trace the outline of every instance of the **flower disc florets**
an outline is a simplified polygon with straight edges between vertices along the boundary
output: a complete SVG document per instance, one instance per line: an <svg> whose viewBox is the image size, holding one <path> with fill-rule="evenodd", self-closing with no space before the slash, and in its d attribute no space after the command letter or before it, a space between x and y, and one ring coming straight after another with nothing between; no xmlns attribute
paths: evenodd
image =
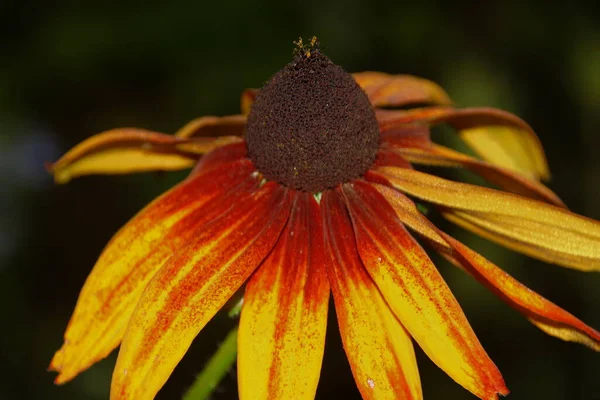
<svg viewBox="0 0 600 400"><path fill-rule="evenodd" d="M358 177L365 173L374 161L379 144L379 131L374 111L365 93L348 73L333 63L315 46L300 48L291 62L273 76L259 92L248 118L246 137L249 155L260 172L269 180L273 180L287 187L310 192L319 192Z"/></svg>

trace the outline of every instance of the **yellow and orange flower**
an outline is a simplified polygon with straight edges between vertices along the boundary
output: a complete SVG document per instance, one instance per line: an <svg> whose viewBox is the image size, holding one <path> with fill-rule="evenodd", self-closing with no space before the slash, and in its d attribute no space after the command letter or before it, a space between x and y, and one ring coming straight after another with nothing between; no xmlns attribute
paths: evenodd
<svg viewBox="0 0 600 400"><path fill-rule="evenodd" d="M59 373L55 383L65 383L121 345L112 380L111 399L151 399L157 394L200 331L234 293L246 283L238 337L239 396L243 399L314 399L322 363L330 291L333 295L342 341L357 385L364 399L423 398L411 337L442 370L480 399L494 399L509 392L498 369L483 349L449 288L413 234L491 290L547 334L600 350L600 333L514 279L491 262L434 226L419 210L412 198L434 205L448 220L516 251L566 267L587 271L600 270L600 223L572 213L540 180L550 176L538 137L524 121L508 113L488 108L455 109L446 93L433 82L411 76L368 72L350 75L328 60L316 46L300 47L294 59L259 91L247 90L242 97L242 116L204 117L191 122L173 136L139 129L116 129L86 139L49 168L59 183L87 174L112 174L194 168L187 178L143 209L114 236L102 253L83 288L64 337L64 344L50 364ZM502 190L452 181L415 170L413 164L467 168ZM430 127L441 123L451 125L480 158L471 157L431 142Z"/></svg>

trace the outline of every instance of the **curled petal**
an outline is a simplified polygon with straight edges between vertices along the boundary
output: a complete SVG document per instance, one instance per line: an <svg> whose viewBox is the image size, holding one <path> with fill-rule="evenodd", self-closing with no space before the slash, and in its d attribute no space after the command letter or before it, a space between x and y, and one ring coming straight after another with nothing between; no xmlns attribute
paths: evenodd
<svg viewBox="0 0 600 400"><path fill-rule="evenodd" d="M498 185L504 189L513 193L550 203L560 207L566 207L557 195L544 185L537 180L530 179L521 174L466 155L448 148L430 143L424 146L396 147L395 151L411 162L419 164L449 167L463 167L472 171L481 176L490 182Z"/></svg>
<svg viewBox="0 0 600 400"><path fill-rule="evenodd" d="M337 316L343 343L355 380L364 399L422 399L421 385L412 342L408 333L392 312L374 283L364 268L357 252L352 226L345 207L338 193L330 190L323 194L322 201L326 249L331 261L328 272L333 292Z"/></svg>
<svg viewBox="0 0 600 400"><path fill-rule="evenodd" d="M373 184L374 188L386 198L400 220L423 237L452 262L473 276L480 282L509 305L525 315L528 319L542 330L551 335L567 341L574 341L585 345L600 352L600 333L587 325L569 313L528 288L488 260L438 229L420 213L413 202L400 192L385 186Z"/></svg>
<svg viewBox="0 0 600 400"><path fill-rule="evenodd" d="M573 213L567 210L541 202L486 188L447 180L417 171L402 168L382 167L377 170L398 190L429 202L442 206L444 217L478 234L512 249L548 262L585 271L600 270L600 223Z"/></svg>
<svg viewBox="0 0 600 400"><path fill-rule="evenodd" d="M191 167L199 157L180 147L187 144L186 140L163 134L135 128L122 128L104 132L91 137L83 141L68 152L55 163L48 166L48 170L52 173L57 183L66 183L75 177L93 174L124 174L129 173L162 170L177 170ZM206 151L211 150L211 143L205 143Z"/></svg>
<svg viewBox="0 0 600 400"><path fill-rule="evenodd" d="M452 103L446 92L440 86L433 82L425 79L409 75L392 75L380 72L362 72L353 74L354 78L361 88L365 91L371 102L376 107L386 106L393 107L398 107L413 104L425 104L448 105Z"/></svg>
<svg viewBox="0 0 600 400"><path fill-rule="evenodd" d="M506 395L508 391L500 373L477 339L459 305L441 276L427 255L398 219L392 208L380 194L366 182L357 182L342 186L351 216L360 258L394 313L431 359L458 383L482 399L496 399L498 394Z"/></svg>
<svg viewBox="0 0 600 400"><path fill-rule="evenodd" d="M246 287L238 337L238 364L239 394L241 399L314 399L320 374L325 342L329 293L329 285L326 273L326 259L324 254L320 211L319 206L311 194L298 192L295 197L288 222L273 250L251 278Z"/></svg>
<svg viewBox="0 0 600 400"><path fill-rule="evenodd" d="M65 333L63 346L56 352L49 368L60 372L55 382L61 384L71 379L97 361L105 357L120 343L135 306L146 284L170 255L193 237L200 226L224 212L232 195L224 195L231 190L238 190L241 184L247 190L258 185L258 180L251 176L253 169L251 162L242 161L217 168L181 183L154 201L141 211L116 234L105 248L82 288L75 310Z"/></svg>
<svg viewBox="0 0 600 400"><path fill-rule="evenodd" d="M248 115L250 111L252 104L253 104L258 93L258 89L247 89L242 93L241 98L241 111L243 115Z"/></svg>
<svg viewBox="0 0 600 400"><path fill-rule="evenodd" d="M239 191L238 198L227 202L227 211L200 229L188 246L173 255L160 269L147 286L128 325L113 375L111 389L111 399L152 399L161 388L185 353L196 335L258 266L273 247L288 218L290 206L290 195L286 190L273 183L267 183L259 189Z"/></svg>
<svg viewBox="0 0 600 400"><path fill-rule="evenodd" d="M492 164L518 172L536 180L549 178L550 174L543 148L537 136L531 127L521 119L511 113L491 108L473 108L457 109L449 107L430 107L403 111L390 111L378 114L378 120L382 134L389 130L395 129L404 124L420 121L432 124L446 123L458 130L461 138L481 157Z"/></svg>
<svg viewBox="0 0 600 400"><path fill-rule="evenodd" d="M242 137L246 126L246 115L232 115L230 116L217 117L215 116L206 116L195 119L191 121L177 131L175 136L183 138L202 137Z"/></svg>

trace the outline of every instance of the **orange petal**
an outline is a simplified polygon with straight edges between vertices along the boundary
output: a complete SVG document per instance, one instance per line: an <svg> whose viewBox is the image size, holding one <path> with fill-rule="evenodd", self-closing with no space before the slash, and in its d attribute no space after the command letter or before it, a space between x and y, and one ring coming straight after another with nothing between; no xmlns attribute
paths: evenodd
<svg viewBox="0 0 600 400"><path fill-rule="evenodd" d="M351 223L344 205L336 191L326 191L322 197L326 249L331 259L328 272L333 292L337 316L343 343L357 385L364 399L422 399L420 380L411 337L392 312L363 266L358 255Z"/></svg>
<svg viewBox="0 0 600 400"><path fill-rule="evenodd" d="M396 215L401 222L412 230L416 232L421 236L427 239L429 243L433 245L436 249L451 253L451 246L439 235L437 231L422 213L418 209L414 202L403 194L392 188L376 183L371 182L370 185L382 195L393 209ZM356 186L361 184L357 181Z"/></svg>
<svg viewBox="0 0 600 400"><path fill-rule="evenodd" d="M231 196L223 195L246 180L245 187L257 187L258 179L251 176L253 168L249 161L241 161L223 166L183 182L154 201L141 211L116 234L104 250L82 288L75 310L65 333L63 346L54 356L49 368L60 372L55 382L60 384L68 381L97 361L105 357L120 343L133 310L146 284L163 263L175 251L194 237L198 228L227 209Z"/></svg>
<svg viewBox="0 0 600 400"><path fill-rule="evenodd" d="M549 178L550 174L543 148L537 136L531 127L521 119L511 113L491 108L474 108L456 109L448 107L430 107L405 111L390 111L378 114L378 118L382 132L407 123L418 121L425 121L432 124L447 123L457 129L461 138L481 157L492 164L518 172L536 180Z"/></svg>
<svg viewBox="0 0 600 400"><path fill-rule="evenodd" d="M243 159L247 156L247 147L245 141L234 143L222 146L210 152L201 158L190 174L190 177L207 171L225 164L237 161Z"/></svg>
<svg viewBox="0 0 600 400"><path fill-rule="evenodd" d="M447 105L452 103L446 92L440 86L433 82L425 79L409 75L392 75L380 72L363 72L359 73L354 73L353 77L366 93L374 107L380 107L384 106L393 107L398 107L413 104L428 104Z"/></svg>
<svg viewBox="0 0 600 400"><path fill-rule="evenodd" d="M382 146L377 153L375 163L374 161L374 166L390 166L402 168L413 168L409 161L396 152L386 147Z"/></svg>
<svg viewBox="0 0 600 400"><path fill-rule="evenodd" d="M178 130L174 136L182 138L217 137L239 137L243 136L246 124L246 115L231 115L222 117L210 116L206 116L195 119L191 121Z"/></svg>
<svg viewBox="0 0 600 400"><path fill-rule="evenodd" d="M600 333L587 325L566 311L525 286L511 276L483 257L456 240L440 231L440 235L450 244L455 251L453 258L468 272L498 296L514 308L521 312L533 323L546 333L566 341L574 341L585 345L600 352Z"/></svg>
<svg viewBox="0 0 600 400"><path fill-rule="evenodd" d="M426 147L431 145L430 132L429 126L419 123L409 123L390 126L384 129L380 126L380 136L382 144L384 144L398 148L409 147Z"/></svg>
<svg viewBox="0 0 600 400"><path fill-rule="evenodd" d="M440 117L445 116L453 112L457 109L449 106L430 106L426 107L420 107L404 110L376 109L376 115L380 128L383 133L391 129L398 128L404 125L419 122L426 122L428 124Z"/></svg>
<svg viewBox="0 0 600 400"><path fill-rule="evenodd" d="M329 285L326 273L326 261L323 248L322 225L319 207L312 194L298 192L287 224L273 250L251 278L246 289L238 336L238 365L239 395L241 399L314 399L320 374L325 342L329 293Z"/></svg>
<svg viewBox="0 0 600 400"><path fill-rule="evenodd" d="M290 192L269 181L258 190L240 190L237 199L226 201L227 212L201 228L186 247L175 253L160 269L146 287L127 328L112 379L111 399L153 399L184 355L196 335L259 265L273 247L288 218L290 206Z"/></svg>
<svg viewBox="0 0 600 400"><path fill-rule="evenodd" d="M258 93L258 89L247 89L242 93L241 100L241 111L243 115L248 115L250 111L251 107L255 100L256 96Z"/></svg>
<svg viewBox="0 0 600 400"><path fill-rule="evenodd" d="M496 399L498 394L506 395L508 391L500 373L479 342L452 293L425 252L399 221L391 207L379 193L366 182L343 185L343 190L351 217L359 253L365 267L395 314L431 359L458 383L482 399Z"/></svg>
<svg viewBox="0 0 600 400"><path fill-rule="evenodd" d="M539 181L528 178L524 175L474 158L445 147L430 143L424 146L396 147L395 150L397 152L410 162L419 164L450 167L464 167L478 174L490 182L498 185L504 189L513 193L550 203L565 208L564 204L557 195Z"/></svg>
<svg viewBox="0 0 600 400"><path fill-rule="evenodd" d="M478 234L512 249L548 262L585 271L600 270L600 223L573 213L567 210L544 203L491 189L451 181L413 170L389 167L383 167L376 170L392 183L394 187L403 192L443 207L445 217L458 224Z"/></svg>
<svg viewBox="0 0 600 400"><path fill-rule="evenodd" d="M192 167L198 156L178 147L183 145L188 141L171 136L141 129L129 128L121 128L108 131L95 135L83 141L68 152L55 163L48 166L49 171L53 174L57 183L65 183L78 176L94 174L124 174L129 173L162 170L177 170Z"/></svg>
<svg viewBox="0 0 600 400"><path fill-rule="evenodd" d="M600 351L600 333L587 325L572 315L523 285L508 274L480 255L438 229L424 216L420 213L413 202L403 194L393 189L373 183L374 188L386 198L400 220L423 237L452 262L473 276L509 305L525 315L534 324L547 333L567 341L575 341L590 347L596 351Z"/></svg>

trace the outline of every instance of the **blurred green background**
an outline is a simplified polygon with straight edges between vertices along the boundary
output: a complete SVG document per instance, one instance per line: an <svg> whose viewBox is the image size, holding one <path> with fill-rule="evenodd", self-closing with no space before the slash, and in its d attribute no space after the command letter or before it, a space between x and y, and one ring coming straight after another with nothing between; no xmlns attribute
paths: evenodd
<svg viewBox="0 0 600 400"><path fill-rule="evenodd" d="M537 6L531 1L516 3L482 2L402 1L209 2L177 0L170 2L63 1L1 0L0 5L0 318L0 399L107 399L115 354L61 388L52 384L54 374L45 371L52 354L62 344L62 335L84 279L110 236L147 202L182 178L185 174L150 174L120 177L89 177L56 187L42 166L88 136L113 127L132 125L170 133L197 116L238 113L241 89L259 86L290 60L293 39L317 35L329 57L349 71L374 70L421 75L441 83L459 105L496 106L516 113L532 125L545 145L554 180L549 184L574 211L600 220L600 15L597 2ZM502 372L514 399L600 399L599 356L593 351L546 336L466 276L442 262L438 263L485 347ZM600 275L574 272L514 254L439 222L443 226L520 279L595 327L600 329ZM185 391L233 322L220 314L201 334L158 398L175 400ZM332 319L318 398L359 398ZM425 397L429 399L469 399L473 398L418 352ZM214 395L215 400L237 398L234 370Z"/></svg>

